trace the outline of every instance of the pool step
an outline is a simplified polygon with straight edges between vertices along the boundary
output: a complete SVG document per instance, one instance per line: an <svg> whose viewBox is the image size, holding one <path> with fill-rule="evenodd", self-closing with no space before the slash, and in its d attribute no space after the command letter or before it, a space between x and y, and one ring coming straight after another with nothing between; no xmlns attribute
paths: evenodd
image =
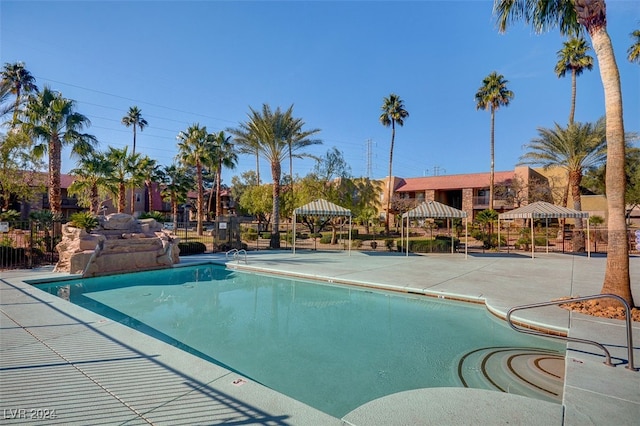
<svg viewBox="0 0 640 426"><path fill-rule="evenodd" d="M534 398L554 402L561 402L564 382L564 355L554 351L535 348L495 347L489 347L472 351L461 358L458 365L458 376L465 387L495 390Z"/></svg>

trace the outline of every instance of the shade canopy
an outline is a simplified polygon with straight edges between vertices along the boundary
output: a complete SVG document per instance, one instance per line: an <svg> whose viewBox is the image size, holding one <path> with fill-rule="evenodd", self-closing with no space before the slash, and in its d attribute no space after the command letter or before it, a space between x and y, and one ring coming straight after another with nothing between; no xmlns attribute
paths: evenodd
<svg viewBox="0 0 640 426"><path fill-rule="evenodd" d="M294 211L294 215L328 216L344 216L351 217L351 211L326 200L322 199L317 199L307 204L297 208Z"/></svg>
<svg viewBox="0 0 640 426"><path fill-rule="evenodd" d="M584 218L589 218L589 213L575 210L542 201L538 201L516 209L498 215L498 242L500 242L500 227L499 222L501 219L561 219L572 218L581 220ZM535 258L535 241L533 220L530 221L531 244L531 258ZM588 255L590 258L590 240L589 223L587 220L587 249ZM548 237L546 240L546 249L548 254L549 248Z"/></svg>
<svg viewBox="0 0 640 426"><path fill-rule="evenodd" d="M499 219L523 219L568 218L589 218L589 212L578 211L546 202L538 201L508 212L499 214Z"/></svg>
<svg viewBox="0 0 640 426"><path fill-rule="evenodd" d="M467 215L466 211L459 210L441 203L434 201L426 201L401 216L404 218L466 218Z"/></svg>
<svg viewBox="0 0 640 426"><path fill-rule="evenodd" d="M438 218L436 219L461 218L465 218L465 236L468 232L467 217L467 212L452 207L435 201L425 201L413 209L403 214L401 218L406 219L406 226L407 230L406 235L406 254L408 257L409 233L409 219ZM467 245L465 242L465 259L467 256ZM453 234L452 237L452 254L454 249L453 242Z"/></svg>
<svg viewBox="0 0 640 426"><path fill-rule="evenodd" d="M349 233L348 238L349 256L351 251L351 217L352 215L350 210L323 199L318 199L293 210L293 242L292 247L293 253L295 256L296 244L296 234L295 230L298 215L307 216L332 217L349 217Z"/></svg>

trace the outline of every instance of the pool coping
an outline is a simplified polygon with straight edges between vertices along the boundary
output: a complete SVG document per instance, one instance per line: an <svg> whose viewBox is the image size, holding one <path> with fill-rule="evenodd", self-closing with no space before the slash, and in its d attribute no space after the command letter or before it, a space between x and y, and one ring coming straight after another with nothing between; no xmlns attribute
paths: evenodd
<svg viewBox="0 0 640 426"><path fill-rule="evenodd" d="M62 308L81 318L84 323L93 324L131 346L152 353L176 371L182 372L175 379L211 377L210 381L199 380L202 389L230 396L279 424L339 424L358 425L371 424L372 419L389 424L404 424L411 419L420 419L422 424L438 424L437 419L480 424L485 420L495 423L540 424L541 418L547 418L550 424L605 424L614 421L618 424L633 424L640 414L640 391L638 387L638 373L629 371L620 366L614 368L603 366L601 355L588 352L572 344L568 345L563 406L533 403L531 399L488 391L473 392L463 389L440 388L419 390L381 398L355 410L342 419L334 418L253 382L235 386L228 379L239 379L233 373L221 371L194 357L168 345L152 341L120 324L104 322L96 315L64 305L62 300L24 283L39 276L61 276L47 271L23 271L13 274L2 273L2 313L26 324L30 319L23 318L13 304L4 304L13 285L23 293L14 295L21 304L33 297L40 300L36 308L42 312L38 321L54 328L51 307ZM374 281L384 281L384 272L379 272L378 264L390 260L359 258L346 261L337 254L314 253L310 255L298 254L299 258L292 260L290 253L273 252L250 257L250 266L265 272L276 272L287 266L291 274L316 279L320 272L335 283L352 285L362 279L353 277L360 275L358 262L376 276ZM568 333L577 336L592 336L594 332L604 338L618 364L624 357L619 322L565 312ZM582 259L551 255L535 261L540 268L559 267L553 263L560 257L561 269L577 261L581 265L574 274L579 281L589 280L598 285L602 270L602 259L591 264ZM5 356L0 373L0 395L4 405L8 401L5 396L37 383L37 377L33 382L8 380L20 361L7 360ZM473 282L463 300L485 303L494 314L504 313L510 301L485 292L482 296L475 290L477 283ZM182 267L198 263L222 263L234 270L238 265L219 256L210 255L183 259ZM194 419L195 411L185 415L185 409L175 408L153 424L175 424L177 419ZM532 321L554 329L562 329L565 322L554 313L552 319L545 324L545 315L517 318L525 323ZM2 354L17 354L36 345L53 344L63 337L57 335L38 342L2 349ZM126 407L117 406L130 415L129 422L142 422L160 410L160 405L140 415ZM40 329L28 325L11 329L11 333L39 333ZM454 401L467 407L471 400L475 408L464 413L453 413ZM413 262L426 263L435 258L441 266L452 258L430 256ZM640 277L640 259L633 258L633 277ZM319 270L301 272L305 261ZM98 400L113 400L113 395L99 394ZM343 270L330 274L327 263ZM137 386L123 378L118 386ZM527 262L523 259L506 259L519 269L518 261ZM633 328L634 338L639 341L639 326ZM462 291L448 292L456 299ZM247 410L239 410L239 417L246 416ZM461 283L451 279L452 289ZM68 357L72 357L74 350L70 348ZM640 355L637 349L633 352L638 359ZM480 267L490 269L489 263ZM536 415L527 420L528 413ZM69 400L79 397L70 394ZM26 398L21 404L30 404ZM426 288L418 286L421 293ZM459 258L455 262L467 262ZM205 398L211 406L211 398ZM585 266L588 270L580 272Z"/></svg>

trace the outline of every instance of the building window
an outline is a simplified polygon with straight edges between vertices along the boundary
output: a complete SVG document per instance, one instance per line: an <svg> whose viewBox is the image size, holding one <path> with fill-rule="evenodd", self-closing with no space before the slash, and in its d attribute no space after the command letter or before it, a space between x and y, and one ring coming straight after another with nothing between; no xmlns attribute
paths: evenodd
<svg viewBox="0 0 640 426"><path fill-rule="evenodd" d="M135 197L136 202L141 202L141 197L139 193L137 193L136 192Z"/></svg>

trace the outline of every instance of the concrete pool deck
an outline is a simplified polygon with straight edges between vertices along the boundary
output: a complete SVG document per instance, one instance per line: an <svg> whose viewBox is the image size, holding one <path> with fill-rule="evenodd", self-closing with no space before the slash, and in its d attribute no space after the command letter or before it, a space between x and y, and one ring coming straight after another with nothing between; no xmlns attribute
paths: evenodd
<svg viewBox="0 0 640 426"><path fill-rule="evenodd" d="M552 307L520 311L515 319L534 325L602 343L610 350L615 367L603 365L604 357L596 347L571 343L566 354L563 405L498 392L459 388L428 388L398 393L364 404L339 420L234 373L30 286L25 281L66 276L43 269L0 271L0 408L3 421L8 424L169 424L360 425L458 424L603 425L635 425L640 417L640 373L624 369L627 358L624 322L587 316ZM516 254L452 255L405 256L392 252L309 252L264 251L247 253L247 261L226 261L224 253L181 258L183 265L205 262L226 263L231 268L286 274L354 285L373 285L381 288L482 302L495 314L502 317L510 307L571 296L583 296L600 293L607 258L538 253L535 259ZM636 300L640 299L640 256L630 260L632 288ZM634 323L633 331L635 364L640 367L640 324Z"/></svg>

